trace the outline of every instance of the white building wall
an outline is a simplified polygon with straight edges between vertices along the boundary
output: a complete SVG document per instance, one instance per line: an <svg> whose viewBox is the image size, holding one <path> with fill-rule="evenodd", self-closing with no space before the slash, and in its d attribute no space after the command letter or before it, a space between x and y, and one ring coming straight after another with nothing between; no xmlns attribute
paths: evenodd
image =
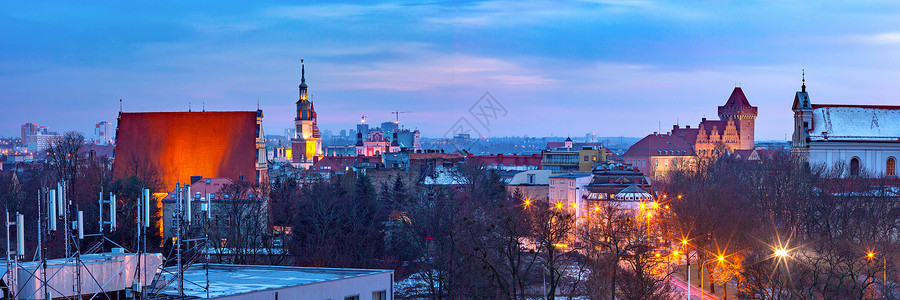
<svg viewBox="0 0 900 300"><path fill-rule="evenodd" d="M896 162L900 163L900 141L896 142L838 142L826 141L820 142L812 141L809 146L809 163L812 165L824 164L829 167L841 163L845 164L844 176L849 175L849 166L850 160L854 157L858 157L860 161L860 167L863 172L868 172L876 176L881 176L885 175L888 157L893 157ZM895 172L900 171L895 166Z"/></svg>

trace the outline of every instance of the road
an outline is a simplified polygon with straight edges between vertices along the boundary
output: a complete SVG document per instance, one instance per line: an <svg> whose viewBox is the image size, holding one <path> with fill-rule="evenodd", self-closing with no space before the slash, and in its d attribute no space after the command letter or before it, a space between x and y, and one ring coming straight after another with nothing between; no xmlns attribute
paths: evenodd
<svg viewBox="0 0 900 300"><path fill-rule="evenodd" d="M720 298L705 292L703 292L698 288L691 286L690 287L691 300L698 299L709 299L720 300ZM670 277L670 283L684 293L686 293L687 289L689 285L687 284L681 279L673 276L674 277ZM702 297L700 296L702 292Z"/></svg>

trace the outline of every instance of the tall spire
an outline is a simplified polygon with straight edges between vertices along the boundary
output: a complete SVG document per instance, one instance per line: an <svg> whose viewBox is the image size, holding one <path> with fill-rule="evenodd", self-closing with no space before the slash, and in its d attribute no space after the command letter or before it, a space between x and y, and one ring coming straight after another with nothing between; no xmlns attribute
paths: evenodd
<svg viewBox="0 0 900 300"><path fill-rule="evenodd" d="M308 86L305 82L305 66L304 61L305 60L301 59L301 82L299 86L299 92L300 96L298 101L307 101L307 90Z"/></svg>
<svg viewBox="0 0 900 300"><path fill-rule="evenodd" d="M301 87L307 87L307 85L305 83L305 68L304 59L301 59Z"/></svg>
<svg viewBox="0 0 900 300"><path fill-rule="evenodd" d="M806 92L805 77L805 69L802 69L802 84L801 89L802 92Z"/></svg>

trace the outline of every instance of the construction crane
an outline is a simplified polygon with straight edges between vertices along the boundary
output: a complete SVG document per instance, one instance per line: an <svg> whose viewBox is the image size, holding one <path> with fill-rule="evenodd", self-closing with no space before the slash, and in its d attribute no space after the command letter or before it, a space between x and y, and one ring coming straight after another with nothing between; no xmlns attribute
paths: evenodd
<svg viewBox="0 0 900 300"><path fill-rule="evenodd" d="M399 126L399 115L402 114L409 113L413 113L413 111L400 111L397 110L390 112L395 115L395 124L398 124Z"/></svg>

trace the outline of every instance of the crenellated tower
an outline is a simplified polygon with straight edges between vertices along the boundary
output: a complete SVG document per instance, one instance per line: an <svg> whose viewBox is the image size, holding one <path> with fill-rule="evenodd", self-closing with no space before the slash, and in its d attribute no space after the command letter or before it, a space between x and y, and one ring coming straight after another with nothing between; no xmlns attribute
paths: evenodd
<svg viewBox="0 0 900 300"><path fill-rule="evenodd" d="M730 119L734 120L739 137L740 145L737 149L746 150L753 149L755 141L755 120L757 116L757 107L750 105L745 95L740 87L735 87L731 95L725 105L718 107L718 113L720 120L726 121Z"/></svg>

